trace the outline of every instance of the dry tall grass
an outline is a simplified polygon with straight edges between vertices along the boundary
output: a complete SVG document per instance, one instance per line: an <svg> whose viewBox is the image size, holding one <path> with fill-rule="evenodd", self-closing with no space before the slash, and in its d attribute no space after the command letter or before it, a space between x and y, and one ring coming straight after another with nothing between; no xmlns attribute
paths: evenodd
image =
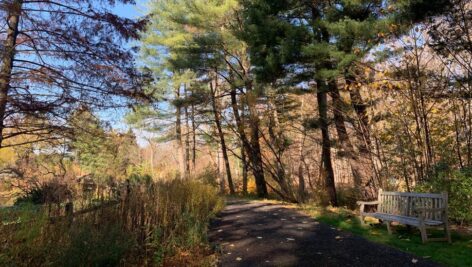
<svg viewBox="0 0 472 267"><path fill-rule="evenodd" d="M118 204L101 208L91 212L74 216L72 221L64 219L51 221L45 208L32 205L25 205L16 208L14 215L7 217L6 213L2 214L2 222L13 221L22 222L0 226L0 266L140 266L185 265L193 259L206 260L199 255L207 248L206 231L210 218L223 206L223 202L213 187L192 181L173 180L166 182L152 182L131 184L127 186Z"/></svg>

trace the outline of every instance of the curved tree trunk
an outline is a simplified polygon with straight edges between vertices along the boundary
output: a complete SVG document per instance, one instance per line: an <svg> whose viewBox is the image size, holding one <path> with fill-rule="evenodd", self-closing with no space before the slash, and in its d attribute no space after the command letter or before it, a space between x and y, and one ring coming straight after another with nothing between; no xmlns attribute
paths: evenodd
<svg viewBox="0 0 472 267"><path fill-rule="evenodd" d="M259 140L259 119L258 119L255 107L255 100L249 98L253 98L251 90L253 88L248 84L247 103L249 110L249 116L251 140L247 137L245 130L245 126L239 113L239 108L237 102L236 89L233 88L230 93L231 97L231 103L233 112L237 126L237 130L241 140L242 145L249 160L247 166L251 168L256 181L256 188L258 196L263 197L267 197L267 189L264 176L264 171L263 169L261 152ZM247 180L246 185L247 187Z"/></svg>
<svg viewBox="0 0 472 267"><path fill-rule="evenodd" d="M221 147L225 168L230 194L235 194L234 184L233 183L230 166L225 139L224 137L224 133L222 129L219 110L216 99L217 83L215 79L214 84L211 81L210 85L212 101L212 107L214 115L215 123L218 133L220 141Z"/></svg>
<svg viewBox="0 0 472 267"><path fill-rule="evenodd" d="M342 150L350 165L354 181L354 186L358 196L363 199L369 200L375 197L373 188L371 187L372 175L370 171L370 163L363 161L357 154L347 132L343 111L344 107L344 104L340 96L339 90L334 80L329 83L330 89L330 94L333 101L333 109L334 121L338 137ZM362 152L365 156L365 152Z"/></svg>
<svg viewBox="0 0 472 267"><path fill-rule="evenodd" d="M15 0L10 4L5 4L10 7L9 11L7 15L7 20L8 28L6 31L6 38L3 44L0 70L0 148L2 147L3 137L4 124L6 108L8 100L8 95L10 87L11 78L13 67L13 63L15 55L15 47L18 34L18 29L20 18L22 8L23 0Z"/></svg>

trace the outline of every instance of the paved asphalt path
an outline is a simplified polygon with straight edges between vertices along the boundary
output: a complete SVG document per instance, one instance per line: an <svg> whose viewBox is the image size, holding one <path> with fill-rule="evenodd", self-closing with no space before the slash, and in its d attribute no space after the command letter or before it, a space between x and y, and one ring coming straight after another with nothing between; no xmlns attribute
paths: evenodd
<svg viewBox="0 0 472 267"><path fill-rule="evenodd" d="M440 266L437 264L387 246L373 243L363 238L336 229L302 214L296 210L279 205L261 202L252 202L240 201L230 201L224 210L212 224L210 231L210 240L221 254L219 264L224 267L241 266L358 266L393 266L397 267L410 266Z"/></svg>

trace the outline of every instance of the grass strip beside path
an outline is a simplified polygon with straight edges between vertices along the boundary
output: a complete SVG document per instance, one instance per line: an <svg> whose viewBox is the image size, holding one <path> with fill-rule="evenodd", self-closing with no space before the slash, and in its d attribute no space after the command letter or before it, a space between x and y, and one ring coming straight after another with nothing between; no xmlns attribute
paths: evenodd
<svg viewBox="0 0 472 267"><path fill-rule="evenodd" d="M393 226L394 233L389 236L385 225L378 222L378 220L368 218L365 226L361 225L356 213L350 210L343 208L323 208L313 205L300 205L301 209L306 213L320 221L338 228L338 229L348 231L366 238L371 241L388 245L424 258L428 258L447 266L472 266L472 236L464 234L460 234L456 231L452 231L453 244L449 244L446 242L431 242L424 244L422 243L418 229L414 228L410 228L400 225ZM442 230L428 229L428 233L430 233L434 236L439 236L443 235Z"/></svg>

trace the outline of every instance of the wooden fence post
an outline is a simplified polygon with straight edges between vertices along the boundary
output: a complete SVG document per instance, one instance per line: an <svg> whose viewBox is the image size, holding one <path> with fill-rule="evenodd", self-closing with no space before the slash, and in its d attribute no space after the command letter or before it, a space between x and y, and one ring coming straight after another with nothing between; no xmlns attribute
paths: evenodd
<svg viewBox="0 0 472 267"><path fill-rule="evenodd" d="M67 202L65 206L65 215L69 225L72 224L73 220L74 209L73 202Z"/></svg>

